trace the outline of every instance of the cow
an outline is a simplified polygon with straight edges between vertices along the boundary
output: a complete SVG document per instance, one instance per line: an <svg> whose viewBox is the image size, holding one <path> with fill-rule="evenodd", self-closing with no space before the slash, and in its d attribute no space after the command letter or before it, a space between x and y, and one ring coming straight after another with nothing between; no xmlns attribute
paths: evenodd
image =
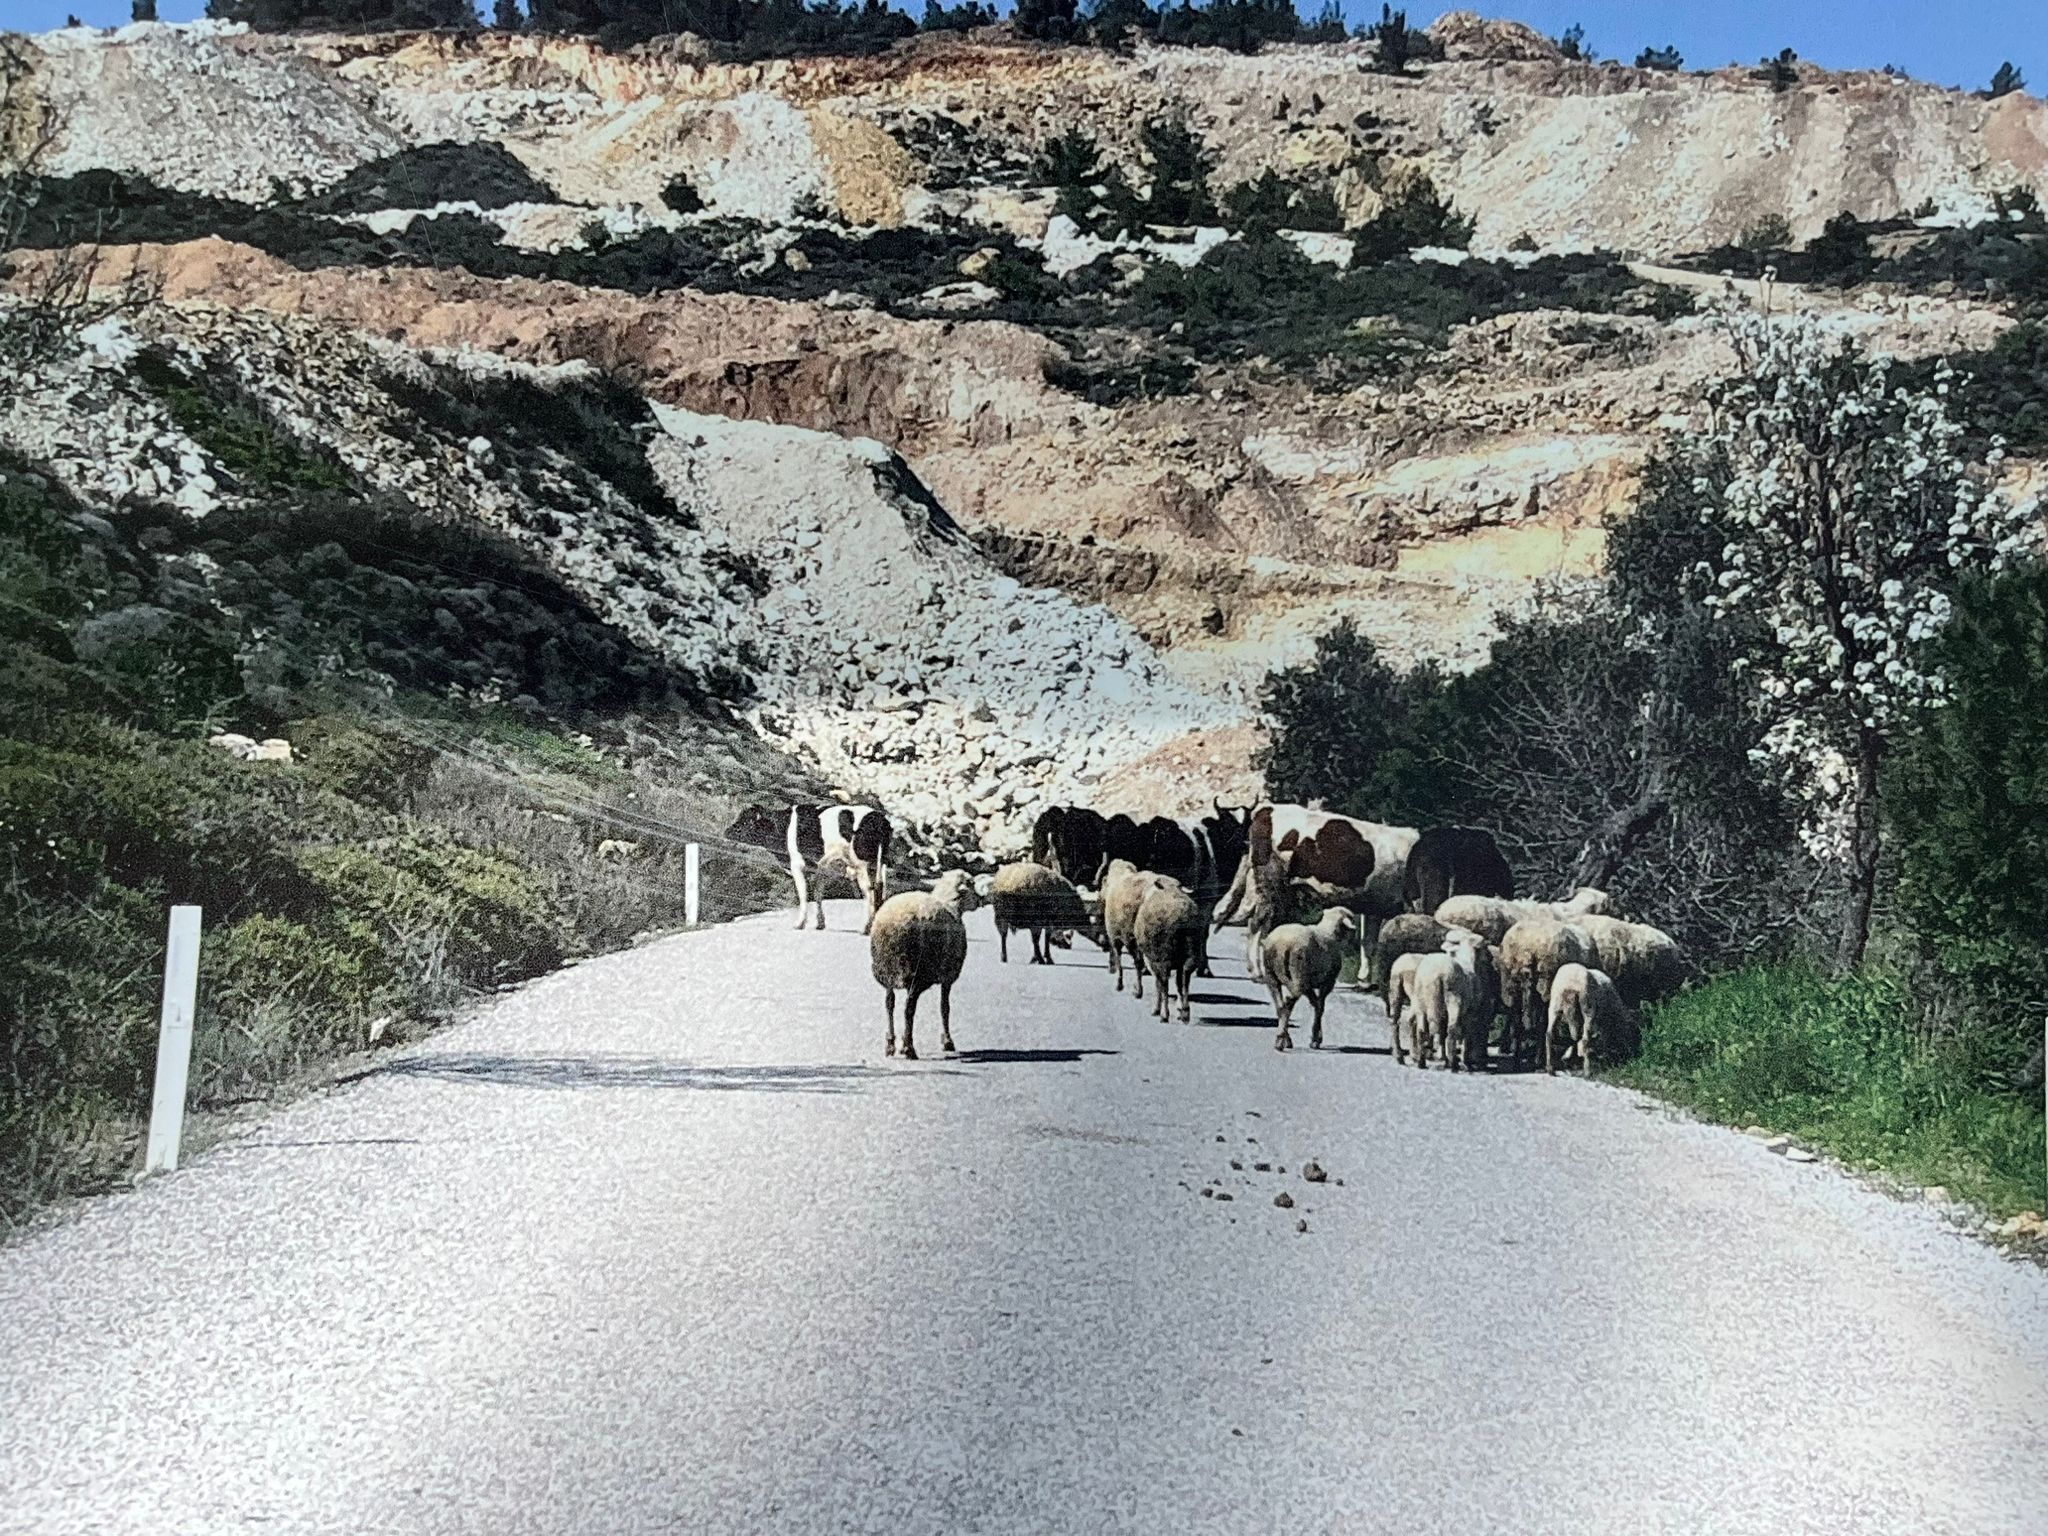
<svg viewBox="0 0 2048 1536"><path fill-rule="evenodd" d="M1515 895L1514 879L1510 866L1490 833L1478 828L1449 825L1422 830L1407 858L1403 882L1404 910L1431 915L1451 896L1474 895L1513 899Z"/></svg>
<svg viewBox="0 0 2048 1536"><path fill-rule="evenodd" d="M1149 849L1145 835L1137 822L1129 815L1118 813L1106 819L1104 829L1104 867L1118 859L1125 859L1141 870L1146 868Z"/></svg>
<svg viewBox="0 0 2048 1536"><path fill-rule="evenodd" d="M1108 861L1105 855L1107 823L1099 813L1083 807L1054 807L1042 811L1034 823L1031 856L1034 861L1060 874L1075 885L1096 888Z"/></svg>
<svg viewBox="0 0 2048 1536"><path fill-rule="evenodd" d="M1406 859L1420 835L1417 830L1364 821L1325 811L1318 802L1307 805L1266 803L1253 810L1247 829L1247 851L1235 878L1213 914L1216 926L1239 920L1246 922L1248 962L1254 979L1263 979L1260 949L1272 927L1304 917L1306 907L1346 906L1360 915L1361 964L1376 944L1380 922L1402 910Z"/></svg>
<svg viewBox="0 0 2048 1536"><path fill-rule="evenodd" d="M825 873L830 869L849 874L861 891L867 910L861 934L869 933L879 906L887 895L887 861L892 835L891 825L882 810L867 806L838 804L825 806L747 807L724 833L729 841L785 853L798 898L798 930L806 926L807 908L814 908L818 930L826 928L821 890Z"/></svg>

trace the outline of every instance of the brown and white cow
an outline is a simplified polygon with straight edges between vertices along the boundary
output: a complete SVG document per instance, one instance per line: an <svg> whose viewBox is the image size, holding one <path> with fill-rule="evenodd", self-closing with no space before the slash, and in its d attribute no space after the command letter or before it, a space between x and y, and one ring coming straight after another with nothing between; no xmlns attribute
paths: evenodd
<svg viewBox="0 0 2048 1536"><path fill-rule="evenodd" d="M1362 956L1372 953L1382 920L1403 910L1405 867L1420 831L1342 816L1311 805L1265 803L1254 809L1247 830L1247 851L1234 880L1214 912L1216 926L1241 920L1247 925L1247 959L1253 978L1262 980L1261 945L1273 927L1302 917L1304 907L1346 906L1359 915Z"/></svg>
<svg viewBox="0 0 2048 1536"><path fill-rule="evenodd" d="M815 909L817 929L826 928L822 896L823 876L834 869L852 877L867 904L862 934L870 932L876 911L887 895L887 857L893 832L885 814L876 808L856 805L747 807L726 831L727 839L785 853L798 898L798 929L806 927L807 909Z"/></svg>

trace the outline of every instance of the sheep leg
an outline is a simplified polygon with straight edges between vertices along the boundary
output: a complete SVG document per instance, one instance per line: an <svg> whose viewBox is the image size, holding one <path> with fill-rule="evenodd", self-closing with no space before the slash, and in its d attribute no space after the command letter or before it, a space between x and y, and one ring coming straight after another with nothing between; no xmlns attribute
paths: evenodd
<svg viewBox="0 0 2048 1536"><path fill-rule="evenodd" d="M893 1057L896 1053L895 1013L896 996L894 987L885 987L885 1011L886 1023L885 1046L885 1057Z"/></svg>
<svg viewBox="0 0 2048 1536"><path fill-rule="evenodd" d="M1121 946L1113 941L1109 945L1109 965L1115 977L1115 990L1120 992L1124 990L1124 981Z"/></svg>
<svg viewBox="0 0 2048 1536"><path fill-rule="evenodd" d="M1179 1021L1184 1024L1191 1022L1191 982L1194 971L1194 964L1190 961L1183 964L1179 973L1180 995L1178 1014Z"/></svg>
<svg viewBox="0 0 2048 1536"><path fill-rule="evenodd" d="M1326 992L1312 997L1313 1016L1311 1036L1311 1050L1321 1050L1323 1042L1323 1022L1328 993Z"/></svg>
<svg viewBox="0 0 2048 1536"><path fill-rule="evenodd" d="M1171 978L1165 968L1155 963L1151 963L1151 970L1155 986L1155 997L1154 1016L1163 1022L1167 1019L1167 1012L1171 989Z"/></svg>
<svg viewBox="0 0 2048 1536"><path fill-rule="evenodd" d="M956 1049L950 1030L950 983L941 983L940 990L941 1039L942 1052L948 1054L956 1054Z"/></svg>
<svg viewBox="0 0 2048 1536"><path fill-rule="evenodd" d="M794 881L798 898L796 928L800 931L806 927L809 915L810 893L801 861L793 857L790 866L790 872Z"/></svg>
<svg viewBox="0 0 2048 1536"><path fill-rule="evenodd" d="M1133 942L1131 951L1133 964L1134 986L1134 995L1137 1000L1143 1001L1143 985L1147 971L1148 962Z"/></svg>
<svg viewBox="0 0 2048 1536"><path fill-rule="evenodd" d="M999 939L999 958L1001 963L1007 963L1007 941L1009 930L1004 924L998 921L996 927Z"/></svg>
<svg viewBox="0 0 2048 1536"><path fill-rule="evenodd" d="M1446 1070L1456 1072L1463 1070L1463 1034L1462 999L1453 991L1446 1000L1442 1046Z"/></svg>
<svg viewBox="0 0 2048 1536"><path fill-rule="evenodd" d="M1586 1079L1591 1077L1593 1062L1594 1033L1593 1022L1590 1018L1583 1022L1580 1039L1582 1074Z"/></svg>
<svg viewBox="0 0 2048 1536"><path fill-rule="evenodd" d="M1556 1021L1551 1021L1544 1030L1544 1044L1543 1053L1545 1074L1551 1076L1555 1076L1555 1039Z"/></svg>
<svg viewBox="0 0 2048 1536"><path fill-rule="evenodd" d="M914 1020L921 989L914 986L906 990L903 1038L901 1056L907 1060L917 1060L917 1054L914 1044Z"/></svg>
<svg viewBox="0 0 2048 1536"><path fill-rule="evenodd" d="M1275 1049L1281 1051L1292 1050L1291 1029L1291 1016L1296 1000L1293 996L1284 996L1277 1006L1277 1029L1275 1041Z"/></svg>

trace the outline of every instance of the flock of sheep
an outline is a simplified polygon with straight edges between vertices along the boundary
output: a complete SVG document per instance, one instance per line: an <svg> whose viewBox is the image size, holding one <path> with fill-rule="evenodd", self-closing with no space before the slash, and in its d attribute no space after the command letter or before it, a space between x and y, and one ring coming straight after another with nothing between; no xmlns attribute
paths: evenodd
<svg viewBox="0 0 2048 1536"><path fill-rule="evenodd" d="M1560 903L1454 894L1430 912L1403 912L1370 923L1344 904L1324 907L1317 921L1251 925L1249 969L1269 990L1276 1018L1276 1049L1292 1049L1291 1016L1303 1000L1312 1009L1311 1048L1321 1048L1325 1007L1350 956L1364 939L1363 966L1385 986L1395 1059L1422 1067L1437 1057L1452 1071L1486 1066L1496 1017L1504 1018L1502 1062L1519 1066L1539 1040L1546 1072L1574 1057L1589 1074L1596 1057L1628 1051L1637 1032L1637 1007L1675 992L1687 970L1678 944L1660 930L1607 915L1605 893L1583 887ZM1115 858L1091 893L1034 860L1007 864L985 886L1004 963L1011 934L1029 935L1030 963L1045 964L1079 932L1106 952L1117 990L1124 990L1124 958L1135 962L1134 991L1142 1001L1147 973L1154 983L1154 1016L1189 1021L1191 979L1206 972L1211 912L1183 882ZM869 926L873 974L885 992L886 1054L897 1055L896 996L906 994L901 1056L915 1060L914 1021L920 996L939 990L942 1048L951 1052L950 995L964 968L968 945L962 916L982 904L985 892L963 871L950 871L925 890L896 895L880 905Z"/></svg>

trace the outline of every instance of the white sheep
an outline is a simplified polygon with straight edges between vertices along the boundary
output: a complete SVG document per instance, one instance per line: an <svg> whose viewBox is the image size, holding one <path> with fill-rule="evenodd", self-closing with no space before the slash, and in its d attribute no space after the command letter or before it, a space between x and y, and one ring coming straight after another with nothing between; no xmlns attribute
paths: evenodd
<svg viewBox="0 0 2048 1536"><path fill-rule="evenodd" d="M1627 1008L1606 971L1574 963L1560 966L1550 985L1544 1053L1545 1072L1554 1076L1557 1056L1577 1050L1584 1074L1590 1077L1596 1049L1608 1049L1626 1027Z"/></svg>
<svg viewBox="0 0 2048 1536"><path fill-rule="evenodd" d="M878 909L870 931L871 967L876 980L885 990L885 1055L896 1055L895 1007L897 990L906 992L902 1057L915 1060L914 1023L919 996L934 985L939 988L943 1052L956 1050L950 1031L950 992L963 970L968 943L961 915L979 904L971 877L957 870L944 873L928 892L905 892L889 899Z"/></svg>
<svg viewBox="0 0 2048 1536"><path fill-rule="evenodd" d="M1426 1067L1432 1049L1440 1049L1450 1071L1476 1069L1484 1065L1484 1005L1487 989L1481 970L1485 940L1469 930L1452 929L1439 953L1420 957L1413 976L1414 1034L1416 1066ZM1476 1039L1478 1063L1473 1060Z"/></svg>
<svg viewBox="0 0 2048 1536"><path fill-rule="evenodd" d="M1067 878L1036 862L1022 861L999 868L989 889L1001 961L1007 963L1007 938L1012 931L1028 931L1032 940L1032 964L1052 964L1052 947L1065 947L1062 936L1077 931L1093 933L1096 919Z"/></svg>
<svg viewBox="0 0 2048 1536"><path fill-rule="evenodd" d="M1501 1004L1507 1020L1505 1047L1508 1060L1519 1065L1526 1046L1533 1046L1541 1029L1545 1027L1548 997L1556 971L1565 964L1599 965L1599 955L1589 934L1581 927L1550 916L1523 918L1510 927L1500 943Z"/></svg>
<svg viewBox="0 0 2048 1536"><path fill-rule="evenodd" d="M1135 919L1134 935L1140 957L1149 969L1156 984L1155 1017L1165 1020L1172 987L1177 983L1179 990L1178 1019L1185 1024L1190 1018L1190 984L1194 972L1206 948L1208 931L1195 898L1178 881L1158 876L1158 883L1144 896Z"/></svg>
<svg viewBox="0 0 2048 1536"><path fill-rule="evenodd" d="M1381 925L1373 953L1369 975L1362 979L1384 983L1395 960L1406 954L1426 954L1438 951L1449 931L1448 927L1432 916L1420 913L1400 913L1387 918Z"/></svg>
<svg viewBox="0 0 2048 1536"><path fill-rule="evenodd" d="M1100 901L1100 922L1117 990L1124 989L1123 956L1127 952L1133 960L1135 995L1142 1001L1145 966L1136 942L1135 923L1142 902L1164 877L1138 869L1127 860L1119 859L1111 862L1102 879Z"/></svg>
<svg viewBox="0 0 2048 1536"><path fill-rule="evenodd" d="M1609 976L1622 1000L1632 1008L1669 997L1683 985L1688 968L1681 946L1669 934L1648 924L1634 923L1606 916L1594 915L1574 920L1593 942L1598 958L1594 963Z"/></svg>
<svg viewBox="0 0 2048 1536"><path fill-rule="evenodd" d="M1609 902L1608 894L1594 887L1578 887L1567 900L1553 902L1468 895L1450 897L1436 909L1435 918L1447 927L1462 927L1480 935L1488 944L1499 945L1514 923L1527 918L1546 917L1571 922L1581 915L1606 912Z"/></svg>
<svg viewBox="0 0 2048 1536"><path fill-rule="evenodd" d="M1393 1038L1393 1053L1397 1066L1406 1060L1402 1031L1404 1018L1413 995L1415 972L1426 955L1420 952L1409 952L1397 956L1388 964L1386 978L1386 1007Z"/></svg>
<svg viewBox="0 0 2048 1536"><path fill-rule="evenodd" d="M1292 1050L1290 1019L1295 1005L1306 996L1312 1007L1311 1049L1321 1049L1325 1008L1330 992L1334 989L1358 926L1357 915L1344 906L1327 907L1317 925L1285 924L1274 929L1263 939L1261 969L1273 1001L1277 1020L1276 1050Z"/></svg>

